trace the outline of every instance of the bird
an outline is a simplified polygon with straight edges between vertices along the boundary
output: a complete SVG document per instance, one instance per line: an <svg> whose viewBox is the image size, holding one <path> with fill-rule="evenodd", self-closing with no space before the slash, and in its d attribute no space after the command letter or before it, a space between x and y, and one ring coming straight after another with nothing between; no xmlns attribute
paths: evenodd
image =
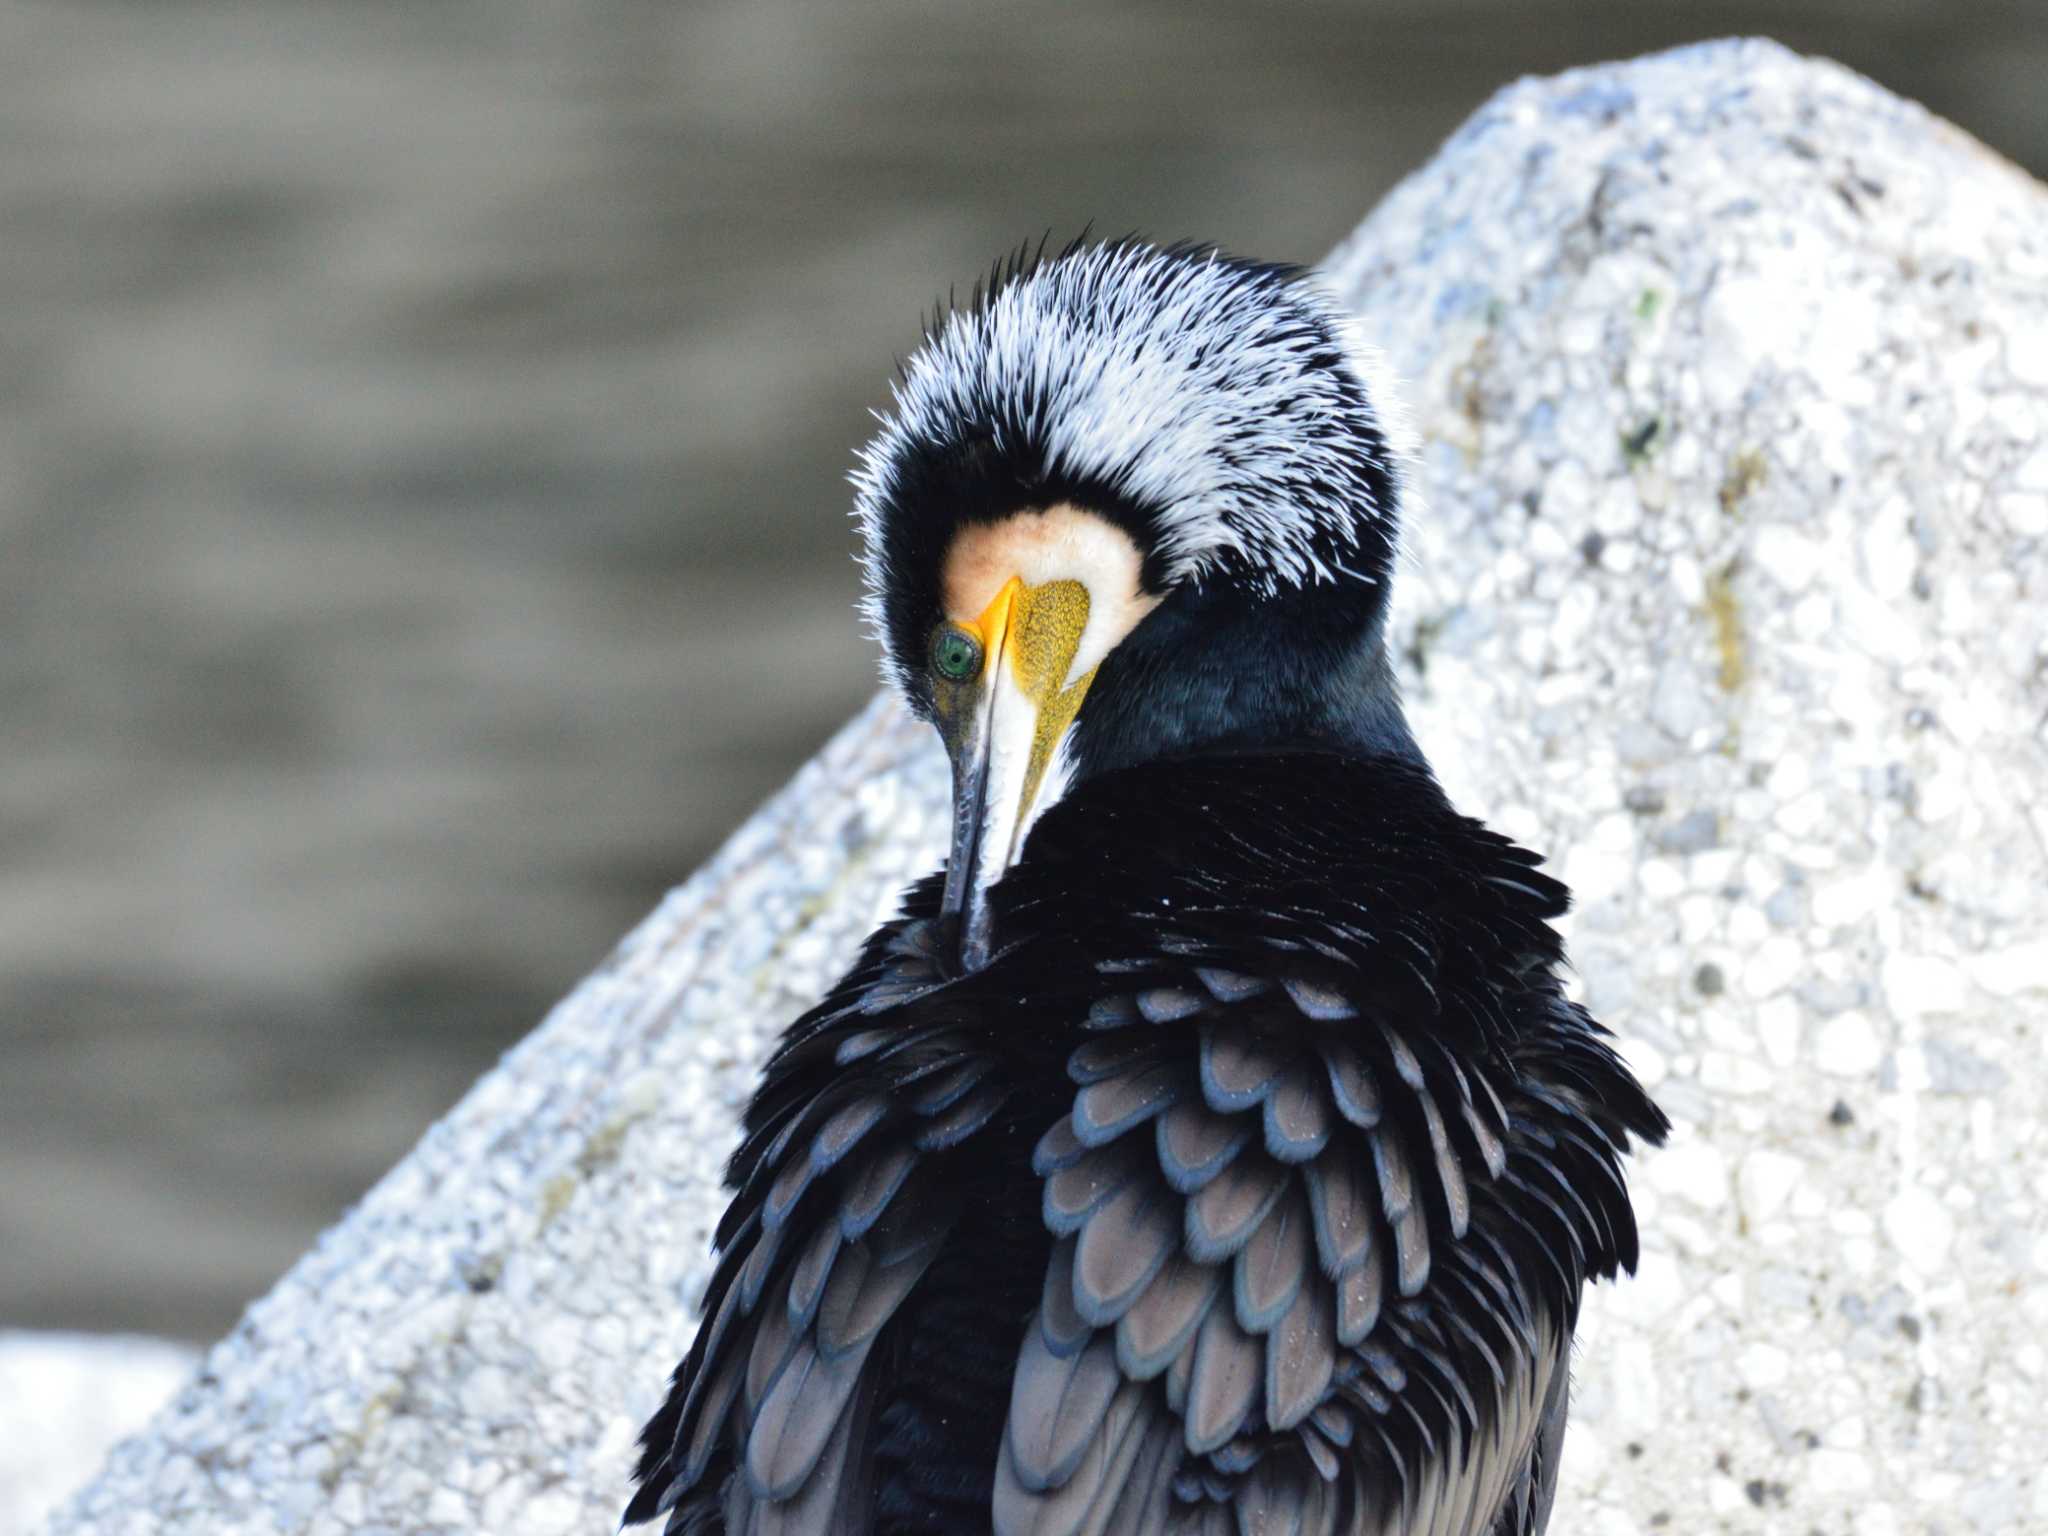
<svg viewBox="0 0 2048 1536"><path fill-rule="evenodd" d="M928 321L853 476L870 621L889 683L942 740L952 765L951 842L943 869L914 884L842 981L783 1034L744 1113L701 1324L644 1436L626 1523L665 1518L666 1533L735 1536L1534 1536L1548 1525L1568 1407L1573 1333L1586 1283L1635 1269L1640 1245L1624 1161L1669 1128L1600 1025L1565 992L1559 919L1569 894L1532 853L1452 807L1405 717L1389 652L1388 600L1417 461L1384 364L1309 270L1134 237L1015 252Z"/></svg>

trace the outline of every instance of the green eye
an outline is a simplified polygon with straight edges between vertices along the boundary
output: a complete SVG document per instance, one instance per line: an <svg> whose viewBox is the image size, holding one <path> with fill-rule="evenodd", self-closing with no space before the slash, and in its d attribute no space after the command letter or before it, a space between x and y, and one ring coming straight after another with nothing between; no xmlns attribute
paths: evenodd
<svg viewBox="0 0 2048 1536"><path fill-rule="evenodd" d="M941 677L954 682L966 681L979 671L982 659L982 646L971 633L955 625L943 624L935 633L931 649L931 661L933 668Z"/></svg>

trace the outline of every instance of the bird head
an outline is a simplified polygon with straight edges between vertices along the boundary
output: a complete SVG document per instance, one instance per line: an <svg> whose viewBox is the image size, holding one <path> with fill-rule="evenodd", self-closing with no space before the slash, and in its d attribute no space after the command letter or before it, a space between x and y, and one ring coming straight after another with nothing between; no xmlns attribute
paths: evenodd
<svg viewBox="0 0 2048 1536"><path fill-rule="evenodd" d="M1167 756L1296 748L1416 753L1396 700L1382 639L1405 453L1376 364L1346 315L1298 270L1231 259L1210 250L1122 241L1009 262L965 305L941 314L902 371L894 405L855 474L871 619L891 682L941 734L954 764L954 825L943 906L960 920L962 962L974 969L990 952L989 888L1019 855L1034 821L1087 776Z"/></svg>

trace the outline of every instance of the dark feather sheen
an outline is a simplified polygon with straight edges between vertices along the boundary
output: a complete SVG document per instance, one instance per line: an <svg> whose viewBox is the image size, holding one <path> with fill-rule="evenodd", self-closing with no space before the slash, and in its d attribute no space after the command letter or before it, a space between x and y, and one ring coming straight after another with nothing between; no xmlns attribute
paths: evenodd
<svg viewBox="0 0 2048 1536"><path fill-rule="evenodd" d="M703 1328L648 1430L629 1521L667 1513L677 1531L1015 1536L1126 1530L1145 1533L1372 1530L1395 1509L1451 1498L1501 1524L1449 1526L1471 1536L1533 1536L1549 1506L1564 1409L1562 1356L1583 1283L1633 1265L1637 1237L1619 1166L1632 1138L1660 1139L1665 1124L1558 981L1561 891L1522 850L1454 813L1414 761L1280 753L1155 763L1085 779L1035 828L1024 858L996 888L995 958L981 972L951 974L934 881L920 885L835 992L788 1031L747 1114Z"/></svg>

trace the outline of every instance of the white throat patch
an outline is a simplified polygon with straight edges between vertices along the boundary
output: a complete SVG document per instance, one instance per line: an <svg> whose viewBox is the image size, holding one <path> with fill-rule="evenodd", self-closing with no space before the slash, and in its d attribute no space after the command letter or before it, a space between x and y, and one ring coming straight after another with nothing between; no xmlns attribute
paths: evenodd
<svg viewBox="0 0 2048 1536"><path fill-rule="evenodd" d="M1094 669L1161 600L1140 588L1142 556L1124 529L1082 508L1063 503L1046 509L1026 509L996 523L964 525L955 536L941 570L941 611L957 623L971 623L1013 575L1032 588L1063 580L1077 581L1089 591L1088 619L1062 688Z"/></svg>

